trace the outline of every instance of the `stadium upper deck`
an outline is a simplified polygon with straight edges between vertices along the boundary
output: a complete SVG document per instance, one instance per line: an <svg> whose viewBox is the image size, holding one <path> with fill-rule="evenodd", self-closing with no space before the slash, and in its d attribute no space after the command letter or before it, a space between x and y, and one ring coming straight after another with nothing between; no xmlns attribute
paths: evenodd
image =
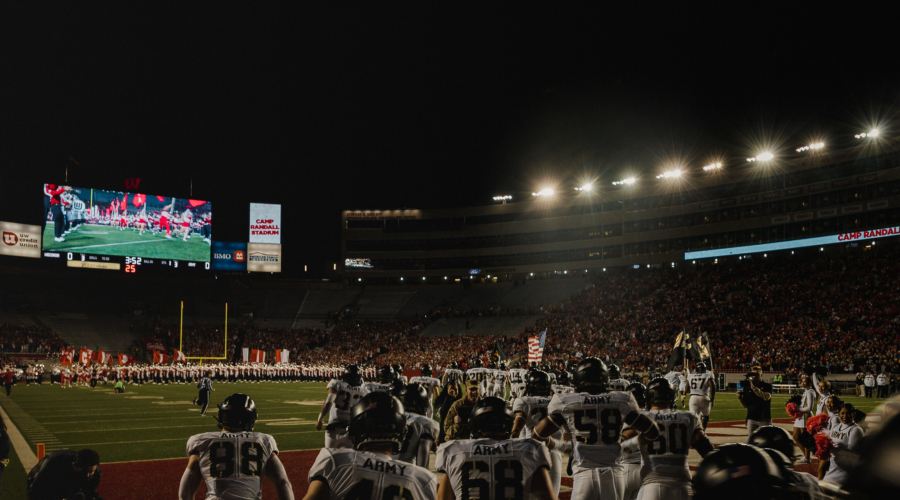
<svg viewBox="0 0 900 500"><path fill-rule="evenodd" d="M900 143L884 140L877 147L862 145L829 153L801 152L790 159L776 158L767 162L746 162L741 166L667 179L612 186L607 182L593 192L570 190L553 197L528 196L523 202L436 210L347 210L342 213L342 249L345 279L374 278L379 281L399 283L401 279L422 282L467 279L474 268L480 271L479 278L509 279L618 266L670 264L684 260L686 251L742 246L896 226L900 220Z"/></svg>

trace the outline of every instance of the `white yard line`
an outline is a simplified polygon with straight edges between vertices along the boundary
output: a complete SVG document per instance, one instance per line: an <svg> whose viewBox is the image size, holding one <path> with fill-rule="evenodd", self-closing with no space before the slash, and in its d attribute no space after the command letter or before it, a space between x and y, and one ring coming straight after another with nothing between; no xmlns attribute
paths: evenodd
<svg viewBox="0 0 900 500"><path fill-rule="evenodd" d="M31 449L25 439L4 410L0 405L0 414L7 424L7 431L11 442L21 462L26 473L27 473L37 464L38 460L35 454Z"/></svg>

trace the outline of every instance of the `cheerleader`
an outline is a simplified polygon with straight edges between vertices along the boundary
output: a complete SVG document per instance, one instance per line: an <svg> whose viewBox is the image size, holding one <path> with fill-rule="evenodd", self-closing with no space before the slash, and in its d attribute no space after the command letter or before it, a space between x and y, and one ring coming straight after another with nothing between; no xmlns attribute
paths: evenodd
<svg viewBox="0 0 900 500"><path fill-rule="evenodd" d="M803 431L806 427L806 422L810 415L814 407L816 400L816 392L813 388L812 379L808 376L804 376L801 383L803 390L799 406L799 410L803 414L794 421L793 430L793 437L795 442L800 443L800 437ZM800 445L804 457L798 460L797 463L804 464L809 463L810 450Z"/></svg>
<svg viewBox="0 0 900 500"><path fill-rule="evenodd" d="M855 451L859 446L864 435L863 431L855 421L856 409L852 404L846 403L841 408L839 414L840 423L827 430L827 435L831 438L835 448L839 448L847 451ZM835 453L833 453L825 468L827 472L819 477L824 481L841 486L848 480L848 471L841 468L835 459Z"/></svg>

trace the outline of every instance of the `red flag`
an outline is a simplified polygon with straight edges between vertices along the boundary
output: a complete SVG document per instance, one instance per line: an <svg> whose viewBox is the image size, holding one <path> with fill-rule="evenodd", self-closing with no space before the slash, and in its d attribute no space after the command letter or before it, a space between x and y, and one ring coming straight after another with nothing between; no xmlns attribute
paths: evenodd
<svg viewBox="0 0 900 500"><path fill-rule="evenodd" d="M123 200L120 206L121 207L123 211L127 210L127 201L128 193L125 193Z"/></svg>
<svg viewBox="0 0 900 500"><path fill-rule="evenodd" d="M169 356L166 354L157 351L153 351L153 362L156 364L165 364L169 361Z"/></svg>
<svg viewBox="0 0 900 500"><path fill-rule="evenodd" d="M264 350L260 350L252 349L250 357L250 362L255 363L265 363L266 354Z"/></svg>
<svg viewBox="0 0 900 500"><path fill-rule="evenodd" d="M93 356L93 351L85 348L81 348L80 353L79 360L80 364L87 366L91 363Z"/></svg>
<svg viewBox="0 0 900 500"><path fill-rule="evenodd" d="M279 363L285 364L289 362L289 350L285 349L276 350L276 362Z"/></svg>
<svg viewBox="0 0 900 500"><path fill-rule="evenodd" d="M132 356L127 355L120 353L118 354L119 364L122 365L134 364L135 362Z"/></svg>
<svg viewBox="0 0 900 500"><path fill-rule="evenodd" d="M163 196L156 196L157 200L161 202L165 202L165 200Z"/></svg>
<svg viewBox="0 0 900 500"><path fill-rule="evenodd" d="M63 366L72 366L74 359L74 347L68 347L63 349L60 358L60 364Z"/></svg>
<svg viewBox="0 0 900 500"><path fill-rule="evenodd" d="M186 358L183 352L179 350L175 349L173 355L173 362L186 362Z"/></svg>
<svg viewBox="0 0 900 500"><path fill-rule="evenodd" d="M133 196L133 200L132 202L135 207L139 207L144 204L146 200L146 196L141 194L136 194Z"/></svg>
<svg viewBox="0 0 900 500"><path fill-rule="evenodd" d="M188 200L191 207L195 207L200 206L206 203L206 201L189 199L190 200Z"/></svg>

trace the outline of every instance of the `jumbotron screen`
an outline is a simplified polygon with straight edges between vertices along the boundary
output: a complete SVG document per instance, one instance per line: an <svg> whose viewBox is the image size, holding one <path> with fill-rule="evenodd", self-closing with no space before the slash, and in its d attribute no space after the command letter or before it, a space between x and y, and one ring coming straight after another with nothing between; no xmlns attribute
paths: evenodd
<svg viewBox="0 0 900 500"><path fill-rule="evenodd" d="M173 267L196 267L209 269L212 242L211 205L208 201L94 189L60 185L46 184L44 188L44 211L42 245L44 256L89 263L96 262L97 266L74 266L80 267L113 268L99 266L104 263L126 263L126 272L134 272L134 265L158 264Z"/></svg>

